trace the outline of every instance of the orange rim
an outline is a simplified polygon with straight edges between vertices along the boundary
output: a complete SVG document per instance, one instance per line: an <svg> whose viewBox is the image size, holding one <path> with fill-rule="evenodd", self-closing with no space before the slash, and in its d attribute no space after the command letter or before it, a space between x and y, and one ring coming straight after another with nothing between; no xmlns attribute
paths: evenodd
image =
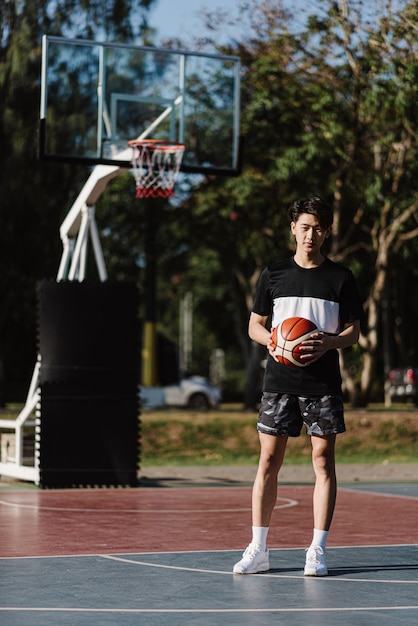
<svg viewBox="0 0 418 626"><path fill-rule="evenodd" d="M143 140L130 140L128 143L129 146L133 148L137 147L138 148L144 147L153 150L158 149L164 151L177 151L184 150L185 146L184 144L162 140L145 139Z"/></svg>

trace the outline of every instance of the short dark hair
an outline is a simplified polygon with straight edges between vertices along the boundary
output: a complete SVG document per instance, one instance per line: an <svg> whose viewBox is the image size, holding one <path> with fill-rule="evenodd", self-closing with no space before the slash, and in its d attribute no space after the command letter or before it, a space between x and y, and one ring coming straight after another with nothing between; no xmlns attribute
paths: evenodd
<svg viewBox="0 0 418 626"><path fill-rule="evenodd" d="M333 212L330 206L323 201L318 197L312 197L294 201L290 206L288 210L290 221L296 223L301 214L306 213L315 215L323 228L328 228L332 226L333 220Z"/></svg>

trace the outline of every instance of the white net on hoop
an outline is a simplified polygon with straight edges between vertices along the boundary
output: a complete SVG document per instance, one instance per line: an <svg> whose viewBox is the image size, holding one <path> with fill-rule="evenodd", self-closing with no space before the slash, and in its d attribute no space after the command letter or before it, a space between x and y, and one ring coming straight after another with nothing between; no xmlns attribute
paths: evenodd
<svg viewBox="0 0 418 626"><path fill-rule="evenodd" d="M133 150L132 161L133 173L136 183L136 198L168 198L172 196L174 187L180 168L185 146L180 144L157 140L132 140L127 143Z"/></svg>

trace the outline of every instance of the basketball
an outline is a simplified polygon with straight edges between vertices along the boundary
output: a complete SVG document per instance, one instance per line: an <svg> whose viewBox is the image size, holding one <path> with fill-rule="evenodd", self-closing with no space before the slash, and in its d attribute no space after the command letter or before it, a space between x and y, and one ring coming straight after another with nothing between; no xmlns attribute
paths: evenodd
<svg viewBox="0 0 418 626"><path fill-rule="evenodd" d="M300 351L300 344L305 340L309 339L313 332L317 330L316 325L310 320L300 317L293 317L284 320L277 326L272 329L272 339L274 347L274 353L280 363L293 367L305 367L309 364L299 360L304 351Z"/></svg>

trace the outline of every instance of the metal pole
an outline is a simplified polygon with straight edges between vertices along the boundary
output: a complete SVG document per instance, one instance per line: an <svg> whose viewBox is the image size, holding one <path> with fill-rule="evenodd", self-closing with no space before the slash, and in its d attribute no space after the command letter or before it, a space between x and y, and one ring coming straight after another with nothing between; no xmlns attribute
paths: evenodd
<svg viewBox="0 0 418 626"><path fill-rule="evenodd" d="M157 343L156 318L156 236L158 221L158 217L161 201L147 199L145 207L146 235L145 250L146 263L145 276L145 309L143 335L142 362L142 385L151 387L157 385Z"/></svg>

